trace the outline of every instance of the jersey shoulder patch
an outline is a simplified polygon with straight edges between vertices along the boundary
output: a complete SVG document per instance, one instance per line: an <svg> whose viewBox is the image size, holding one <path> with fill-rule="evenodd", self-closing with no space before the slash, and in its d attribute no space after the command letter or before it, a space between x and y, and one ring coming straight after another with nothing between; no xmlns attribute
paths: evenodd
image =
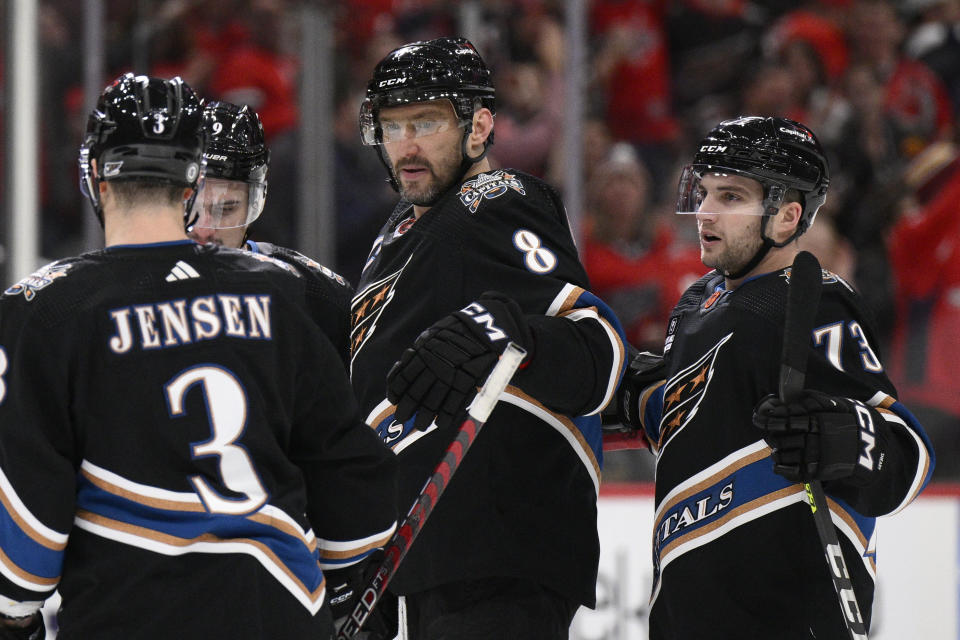
<svg viewBox="0 0 960 640"><path fill-rule="evenodd" d="M58 280L65 277L78 266L79 259L69 258L49 263L4 290L3 296L22 296L28 302L34 300L40 292L48 287Z"/></svg>
<svg viewBox="0 0 960 640"><path fill-rule="evenodd" d="M503 169L499 169L488 173L481 173L462 184L458 195L460 203L472 214L476 212L484 201L498 198L511 191L523 196L528 195L524 185L518 177L518 173Z"/></svg>

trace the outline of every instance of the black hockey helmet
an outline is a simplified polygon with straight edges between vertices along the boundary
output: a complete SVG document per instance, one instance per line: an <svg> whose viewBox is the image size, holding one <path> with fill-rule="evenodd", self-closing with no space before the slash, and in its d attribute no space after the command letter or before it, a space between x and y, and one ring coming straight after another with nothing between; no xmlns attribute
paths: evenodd
<svg viewBox="0 0 960 640"><path fill-rule="evenodd" d="M469 157L466 152L466 140L472 129L473 113L479 108L486 108L495 114L495 92L490 71L472 43L461 37L444 37L432 40L414 42L395 49L379 62L367 87L366 96L361 106L359 120L362 141L365 145L383 145L383 134L379 120L379 113L382 108L443 99L450 101L464 130L462 145L464 152L464 174L470 165L482 159L493 140L493 131L488 138L483 153L477 157ZM391 174L391 185L397 187L388 163L378 146L378 152Z"/></svg>
<svg viewBox="0 0 960 640"><path fill-rule="evenodd" d="M427 41L420 41L405 45L389 53L376 67L367 88L366 97L361 106L360 125L363 143L368 145L381 144L383 139L378 120L379 110L384 107L400 106L417 102L446 99L452 103L459 120L470 121L476 108L485 107L495 114L495 94L490 71L474 46L464 38L445 37Z"/></svg>
<svg viewBox="0 0 960 640"><path fill-rule="evenodd" d="M201 126L202 102L181 78L165 79L127 73L118 78L104 90L88 119L85 137L80 149L79 168L81 189L90 201L102 224L98 185L99 181L148 180L186 187L195 188L201 175L204 134ZM93 172L92 160L97 161L97 174Z"/></svg>
<svg viewBox="0 0 960 640"><path fill-rule="evenodd" d="M822 148L811 130L802 124L785 118L750 116L724 121L711 130L700 143L690 168L694 177L713 172L731 173L753 179L761 183L764 190L764 214L771 215L775 213L788 189L795 189L801 194L803 211L794 237L805 232L813 222L819 208L824 203L829 182L829 167ZM678 210L690 210L689 202L682 199L688 195L681 180L681 199L678 203Z"/></svg>
<svg viewBox="0 0 960 640"><path fill-rule="evenodd" d="M266 145L262 123L257 113L245 105L240 106L224 101L214 101L207 104L203 111L203 124L207 137L207 143L203 156L206 162L206 176L249 182L265 183L269 161L269 151Z"/></svg>
<svg viewBox="0 0 960 640"><path fill-rule="evenodd" d="M194 215L198 217L196 224L210 228L225 228L245 226L256 220L263 211L267 190L267 177L269 162L269 151L266 145L262 123L257 113L245 105L239 106L225 101L215 101L206 105L203 111L203 125L207 138L207 144L203 154L206 179L194 206ZM210 178L246 183L248 187L247 196L247 211L239 215L230 215L216 203L222 204L223 200L216 193ZM212 215L202 216L199 208L204 208Z"/></svg>

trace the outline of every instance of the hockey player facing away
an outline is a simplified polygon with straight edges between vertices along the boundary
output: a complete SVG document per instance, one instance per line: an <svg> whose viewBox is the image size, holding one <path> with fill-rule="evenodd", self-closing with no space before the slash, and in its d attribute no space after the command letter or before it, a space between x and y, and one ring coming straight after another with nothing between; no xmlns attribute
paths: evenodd
<svg viewBox="0 0 960 640"><path fill-rule="evenodd" d="M59 638L331 638L333 629L324 570L348 571L392 535L396 520L394 456L359 419L346 374L335 350L305 312L303 279L287 264L261 255L192 242L185 234L184 202L192 196L200 173L203 141L200 101L184 82L125 74L105 89L89 119L80 159L82 186L105 228L106 249L54 262L7 289L0 298L0 514L5 524L0 529L0 632L4 638L43 637L39 606L57 588L62 596Z"/></svg>
<svg viewBox="0 0 960 640"><path fill-rule="evenodd" d="M653 640L703 638L847 639L848 634L801 481L822 480L860 609L869 627L876 567L875 518L895 513L910 503L928 482L934 464L933 451L920 425L899 401L881 363L873 330L860 298L846 282L824 269L821 297L811 338L802 400L786 405L777 398L786 299L798 237L808 228L825 199L829 180L827 161L813 133L803 125L783 118L744 117L719 123L702 142L680 181L678 212L696 215L703 263L714 269L685 291L669 322L663 360L642 353L632 362L617 397L623 422L643 431L657 457L654 562L650 635Z"/></svg>
<svg viewBox="0 0 960 640"><path fill-rule="evenodd" d="M306 284L309 312L336 348L345 365L349 358L349 312L353 289L340 275L295 250L248 239L248 227L260 217L265 205L270 154L265 142L262 124L257 113L248 107L217 101L204 105L203 126L208 138L204 154L205 178L193 206L193 223L187 234L198 242L244 249L284 261L296 269Z"/></svg>
<svg viewBox="0 0 960 640"><path fill-rule="evenodd" d="M394 593L406 596L406 623L411 639L453 638L470 639L565 638L577 607L594 605L599 548L596 527L596 503L602 459L599 411L611 400L624 360L620 326L602 303L586 291L589 283L577 255L563 206L557 192L535 177L510 169L492 170L485 156L493 137L495 102L490 72L473 46L463 38L444 38L400 46L376 65L360 114L362 139L377 150L402 198L375 241L353 301L352 381L367 422L398 455L402 504L411 504L449 443L478 387L510 340L525 348L529 354L391 582Z"/></svg>

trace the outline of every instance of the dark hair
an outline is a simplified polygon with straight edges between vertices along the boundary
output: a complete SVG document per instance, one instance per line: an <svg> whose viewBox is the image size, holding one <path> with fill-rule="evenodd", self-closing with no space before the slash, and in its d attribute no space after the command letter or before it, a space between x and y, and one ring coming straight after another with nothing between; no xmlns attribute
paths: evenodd
<svg viewBox="0 0 960 640"><path fill-rule="evenodd" d="M166 206L175 206L182 204L185 187L180 185L173 185L168 182L147 179L145 180L116 180L109 183L119 207L124 208L132 208L149 204L160 204Z"/></svg>

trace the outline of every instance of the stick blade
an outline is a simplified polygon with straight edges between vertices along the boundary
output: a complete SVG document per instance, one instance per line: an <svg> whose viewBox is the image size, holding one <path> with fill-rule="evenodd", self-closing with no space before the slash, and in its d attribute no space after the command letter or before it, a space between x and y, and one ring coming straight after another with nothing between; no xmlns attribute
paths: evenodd
<svg viewBox="0 0 960 640"><path fill-rule="evenodd" d="M801 251L795 258L791 268L786 308L781 365L779 395L782 400L789 401L798 397L803 388L808 354L809 334L813 327L820 299L822 280L822 272L820 264L814 255L806 251Z"/></svg>

